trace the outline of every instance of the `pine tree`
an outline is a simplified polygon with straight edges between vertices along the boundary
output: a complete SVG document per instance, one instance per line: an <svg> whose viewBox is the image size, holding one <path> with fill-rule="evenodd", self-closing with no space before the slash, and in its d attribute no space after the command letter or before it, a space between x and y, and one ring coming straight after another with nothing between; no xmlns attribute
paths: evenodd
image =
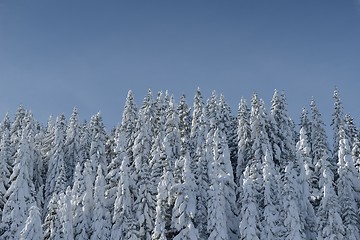
<svg viewBox="0 0 360 240"><path fill-rule="evenodd" d="M99 165L97 171L97 175L95 183L94 194L94 202L95 206L93 214L92 225L92 232L91 239L94 240L101 239L105 239L103 240L109 239L110 235L110 227L111 229L110 220L110 213L106 207L105 200L105 186L104 171L101 165Z"/></svg>
<svg viewBox="0 0 360 240"><path fill-rule="evenodd" d="M20 240L34 239L38 240L42 240L43 238L43 232L41 222L41 216L39 208L36 206L32 206L29 210L29 215L25 223L25 227L23 229L20 234Z"/></svg>

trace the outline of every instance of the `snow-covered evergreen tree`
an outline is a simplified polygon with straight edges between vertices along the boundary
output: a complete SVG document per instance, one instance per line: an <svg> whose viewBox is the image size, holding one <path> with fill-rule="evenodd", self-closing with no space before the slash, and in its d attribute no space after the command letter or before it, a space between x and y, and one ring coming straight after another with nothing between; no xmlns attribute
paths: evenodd
<svg viewBox="0 0 360 240"><path fill-rule="evenodd" d="M72 186L73 182L74 172L76 164L79 158L80 148L81 148L80 143L80 129L78 117L78 110L74 107L71 117L70 117L66 131L66 140L64 144L64 160L66 173L67 185Z"/></svg>
<svg viewBox="0 0 360 240"><path fill-rule="evenodd" d="M2 212L6 199L5 197L7 189L9 188L10 182L10 176L12 169L10 164L12 161L11 151L10 146L10 135L9 130L8 128L4 128L2 132L2 137L0 141L0 218L2 218Z"/></svg>
<svg viewBox="0 0 360 240"><path fill-rule="evenodd" d="M174 238L176 240L188 239L194 240L198 239L198 232L194 225L194 220L196 208L196 185L194 176L191 170L191 160L187 148L184 153L181 157L184 164L182 175L182 179L181 183L173 186L172 190L175 194L175 201L172 216L172 223L173 227L177 232Z"/></svg>
<svg viewBox="0 0 360 240"><path fill-rule="evenodd" d="M285 232L283 238L290 240L295 240L306 239L305 229L304 222L302 222L300 217L299 200L298 198L299 196L298 192L300 188L298 182L296 169L294 167L294 163L290 161L285 169L284 184L283 191L284 200L283 198L284 209L286 213L286 216L284 220Z"/></svg>
<svg viewBox="0 0 360 240"><path fill-rule="evenodd" d="M317 239L321 240L330 239L344 239L345 231L345 227L342 220L341 215L340 208L338 200L338 196L335 191L334 184L334 175L330 167L330 163L328 162L327 158L322 158L320 164L321 168L320 170L322 174L319 182L322 187L322 197L317 213Z"/></svg>
<svg viewBox="0 0 360 240"><path fill-rule="evenodd" d="M238 147L237 126L237 122L236 118L232 115L230 106L228 104L225 100L225 98L223 94L221 94L218 105L219 117L219 126L221 130L225 135L228 146L230 153L230 160L234 171L233 175L235 173L237 166L238 156L238 152L237 145Z"/></svg>
<svg viewBox="0 0 360 240"><path fill-rule="evenodd" d="M199 89L198 89L194 97L194 101L193 110L191 130L190 137L190 146L189 150L191 158L193 159L192 170L195 176L195 181L198 188L196 197L197 203L195 214L194 222L197 229L199 233L199 238L204 240L207 236L207 204L209 183L208 172L208 160L206 157L205 147L206 145L206 138L208 130L207 122L205 112L203 98Z"/></svg>
<svg viewBox="0 0 360 240"><path fill-rule="evenodd" d="M262 217L259 211L259 209L263 208L263 188L264 184L263 180L261 167L266 155L266 151L269 147L268 140L266 137L266 131L264 131L266 122L263 101L254 94L252 98L250 121L252 145L252 152L253 158L249 161L247 163L244 173L241 192L241 199L240 203L241 207L240 216L240 239L260 239L261 219Z"/></svg>
<svg viewBox="0 0 360 240"><path fill-rule="evenodd" d="M283 229L280 223L280 214L283 209L280 205L281 202L280 197L280 191L277 178L276 177L276 172L271 152L269 145L265 146L265 154L263 158L263 163L262 170L264 189L264 199L263 206L264 204L262 225L261 232L261 239L279 239L280 236L282 236Z"/></svg>
<svg viewBox="0 0 360 240"><path fill-rule="evenodd" d="M41 220L41 216L39 208L36 206L32 206L29 210L29 215L25 223L25 225L23 229L20 234L20 240L26 240L31 239L42 240L43 238L43 233Z"/></svg>
<svg viewBox="0 0 360 240"><path fill-rule="evenodd" d="M90 160L92 172L92 174L93 184L95 181L96 173L98 165L101 165L105 175L107 174L107 165L108 165L105 153L106 135L105 127L104 127L100 113L95 114L91 119L90 130L92 135L91 139L90 156Z"/></svg>
<svg viewBox="0 0 360 240"><path fill-rule="evenodd" d="M21 230L24 228L28 213L29 208L35 204L34 187L30 174L33 169L32 159L30 158L32 151L30 143L31 139L29 126L27 126L22 128L22 132L21 137L16 154L13 171L10 177L10 186L5 195L7 200L4 206L0 231L1 238L6 239L19 239Z"/></svg>
<svg viewBox="0 0 360 240"><path fill-rule="evenodd" d="M132 91L129 91L126 100L122 116L122 120L120 124L116 129L114 142L115 146L114 153L114 157L111 161L108 167L108 173L105 178L107 184L105 193L107 202L108 208L112 211L115 201L117 188L120 176L119 172L122 159L121 155L125 152L128 156L130 166L133 166L133 154L132 149L134 141L134 135L137 118L137 108L134 99ZM129 168L129 170L133 171L133 168Z"/></svg>
<svg viewBox="0 0 360 240"><path fill-rule="evenodd" d="M319 179L321 178L322 172L320 171L321 167L321 161L328 161L330 156L330 152L328 144L327 137L325 129L325 124L323 123L321 115L314 100L312 100L310 105L311 107L311 138L312 160L313 160L312 165L314 166L314 170L310 180L310 188L311 200L315 210L316 211L322 197L321 192L322 187L319 183ZM331 164L331 169L334 170L334 166L335 165Z"/></svg>
<svg viewBox="0 0 360 240"><path fill-rule="evenodd" d="M21 105L20 105L17 110L15 114L15 117L10 129L11 141L11 148L13 151L12 155L14 155L16 152L18 148L18 145L20 141L22 136L22 131L24 127L25 129L25 125L23 121L26 116L26 112L25 108Z"/></svg>
<svg viewBox="0 0 360 240"><path fill-rule="evenodd" d="M286 107L286 101L284 92L280 96L276 90L275 90L272 100L271 115L274 120L275 125L273 125L274 129L275 140L274 144L279 148L279 152L277 151L274 152L274 159L275 163L279 165L281 172L286 167L288 162L295 159L295 133L294 126L292 121L288 115Z"/></svg>
<svg viewBox="0 0 360 240"><path fill-rule="evenodd" d="M173 239L173 232L171 228L171 220L174 200L172 195L171 190L174 184L173 174L172 170L169 166L169 164L166 164L163 169L163 173L160 181L157 188L156 205L156 211L154 229L152 235L152 239Z"/></svg>
<svg viewBox="0 0 360 240"><path fill-rule="evenodd" d="M106 240L110 238L110 230L111 226L110 221L110 213L106 207L105 198L105 186L104 171L99 163L97 171L97 176L95 181L94 196L94 201L95 207L93 212L92 225L92 231L91 240L98 240L102 239Z"/></svg>
<svg viewBox="0 0 360 240"><path fill-rule="evenodd" d="M338 161L338 171L339 177L337 183L339 198L339 202L341 210L341 215L345 228L345 239L360 239L359 217L358 212L359 211L356 200L360 200L360 185L359 176L357 171L354 166L350 148L348 138L342 125L339 125L339 132L338 136L339 140Z"/></svg>
<svg viewBox="0 0 360 240"><path fill-rule="evenodd" d="M72 196L72 192L70 187L67 187L65 193L60 193L59 198L59 205L58 214L60 219L61 225L61 230L63 239L67 239L71 240L74 239L73 219L72 208L72 202L71 204Z"/></svg>
<svg viewBox="0 0 360 240"><path fill-rule="evenodd" d="M149 167L150 156L151 140L152 142L150 125L151 121L148 117L147 113L140 112L139 119L136 129L136 136L133 148L134 158L135 171L133 175L134 185L136 191L135 194L135 200L133 210L135 213L135 218L137 221L137 237L145 239L150 239L154 223L155 207L154 199L152 198L151 189L151 185Z"/></svg>
<svg viewBox="0 0 360 240"><path fill-rule="evenodd" d="M48 209L43 225L42 224L44 235L44 239L49 239L58 240L63 239L63 234L61 220L61 215L59 209L59 197L57 193L53 193L51 198L48 204Z"/></svg>
<svg viewBox="0 0 360 240"><path fill-rule="evenodd" d="M306 131L306 123L305 126L301 127L300 132L299 140L297 144L297 162L296 166L299 170L298 181L299 187L298 196L299 200L300 218L301 221L304 225L305 233L308 239L315 239L316 237L315 230L316 232L316 220L315 213L313 207L310 202L309 180L312 175L313 168L308 167L312 163L310 152L311 150L307 132Z"/></svg>
<svg viewBox="0 0 360 240"><path fill-rule="evenodd" d="M238 157L236 167L235 177L235 181L240 187L242 184L242 175L248 162L251 158L251 148L252 144L251 140L250 117L250 111L247 106L246 100L243 98L241 98L238 111L238 123L237 132L238 140L237 138L238 144L238 151L237 155Z"/></svg>
<svg viewBox="0 0 360 240"><path fill-rule="evenodd" d="M180 99L180 100L179 104L177 108L179 119L179 131L182 145L188 145L189 137L190 139L191 125L191 118L190 109L186 101L186 98L184 94L183 94Z"/></svg>
<svg viewBox="0 0 360 240"><path fill-rule="evenodd" d="M208 225L209 239L236 239L238 230L236 225L237 219L237 209L235 204L236 200L235 191L235 186L230 158L230 154L227 143L225 134L221 132L220 128L210 129L208 137L212 146L208 146L207 148L213 155L209 164L209 176L210 182L208 208Z"/></svg>
<svg viewBox="0 0 360 240"><path fill-rule="evenodd" d="M61 176L61 174L64 174L65 167L64 158L64 152L65 130L65 118L63 114L57 118L55 129L54 147L52 150L51 156L49 160L46 180L45 185L45 202L44 215L46 215L47 204L55 191L55 189L58 189L57 194L64 191L66 187L66 182L58 182L63 185L56 184L61 178L67 176Z"/></svg>
<svg viewBox="0 0 360 240"><path fill-rule="evenodd" d="M74 182L72 190L72 201L73 223L74 239L78 240L82 240L89 239L89 238L86 232L86 223L87 219L85 219L85 216L83 210L83 204L82 200L85 193L85 186L82 168L82 167L79 161L75 167L74 176Z"/></svg>
<svg viewBox="0 0 360 240"><path fill-rule="evenodd" d="M259 194L256 188L260 187L258 182L259 178L258 173L259 169L256 169L256 164L248 164L244 171L244 175L242 189L242 196L240 218L240 223L239 227L240 233L240 239L247 240L260 240L260 228L261 230L260 219L259 206L257 202L258 200Z"/></svg>
<svg viewBox="0 0 360 240"><path fill-rule="evenodd" d="M90 238L92 234L92 223L93 219L94 203L93 195L94 189L92 164L90 161L86 161L84 165L83 174L84 182L85 190L84 188L84 193L81 200L82 202L83 219L86 235Z"/></svg>
<svg viewBox="0 0 360 240"><path fill-rule="evenodd" d="M114 204L114 213L112 218L111 240L129 239L133 239L137 238L135 229L136 225L134 217L133 208L133 201L134 203L133 195L130 188L131 182L129 171L129 162L128 157L126 153L122 153L121 157L122 161L120 168L120 177L118 185L116 198Z"/></svg>
<svg viewBox="0 0 360 240"><path fill-rule="evenodd" d="M174 169L174 179L177 184L181 182L183 163L180 159L181 142L179 128L179 117L177 111L177 107L172 96L170 99L169 105L166 111L165 133L165 137L163 141L164 148L166 157L166 161L169 163L169 167Z"/></svg>

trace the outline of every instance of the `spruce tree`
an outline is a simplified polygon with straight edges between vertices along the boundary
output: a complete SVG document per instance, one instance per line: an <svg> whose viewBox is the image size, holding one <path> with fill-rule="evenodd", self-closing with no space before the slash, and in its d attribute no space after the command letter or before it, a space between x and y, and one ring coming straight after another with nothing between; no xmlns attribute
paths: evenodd
<svg viewBox="0 0 360 240"><path fill-rule="evenodd" d="M92 175L92 182L94 185L96 174L96 170L99 164L100 164L103 170L105 175L107 174L107 165L108 165L105 153L105 147L107 135L106 134L105 127L104 127L100 113L95 114L91 119L90 129L91 133L91 139L90 156L90 160L92 172L91 177Z"/></svg>
<svg viewBox="0 0 360 240"><path fill-rule="evenodd" d="M238 125L237 132L238 140L237 138L238 144L238 154L237 152L238 157L236 167L235 177L235 181L240 187L242 183L242 176L246 166L248 162L251 158L251 148L252 144L251 140L250 117L250 111L247 106L246 100L243 98L241 98L238 111Z"/></svg>
<svg viewBox="0 0 360 240"><path fill-rule="evenodd" d="M272 98L271 115L275 124L271 127L274 127L275 142L274 143L278 148L279 152L277 151L274 152L274 159L275 163L279 166L281 171L283 171L287 165L288 161L295 159L295 132L293 123L287 112L285 95L283 92L280 96L277 91L276 89Z"/></svg>
<svg viewBox="0 0 360 240"><path fill-rule="evenodd" d="M297 149L297 162L296 166L299 170L298 180L299 186L298 196L299 198L300 220L304 225L305 233L308 239L316 239L316 220L315 213L313 207L310 202L310 198L309 181L312 175L312 171L309 166L311 163L311 150L307 132L306 131L306 127L301 127L300 132L299 140L296 145Z"/></svg>
<svg viewBox="0 0 360 240"><path fill-rule="evenodd" d="M284 209L286 213L286 216L284 220L285 231L284 235L284 239L295 240L306 239L304 224L301 220L300 215L298 192L300 188L297 177L297 173L293 162L289 162L285 169L284 184L283 192L284 200L283 198Z"/></svg>
<svg viewBox="0 0 360 240"><path fill-rule="evenodd" d="M163 173L157 187L156 206L156 210L154 228L151 238L154 239L173 239L173 231L171 227L172 222L171 220L174 200L173 199L172 188L174 184L173 172L169 165L170 164L166 164L163 169Z"/></svg>
<svg viewBox="0 0 360 240"><path fill-rule="evenodd" d="M12 171L10 164L12 157L11 158L10 140L10 136L9 129L5 128L3 130L2 137L0 141L0 194L0 218L2 218L2 210L3 210L6 199L5 197L7 189L9 188L11 171Z"/></svg>
<svg viewBox="0 0 360 240"><path fill-rule="evenodd" d="M95 206L93 214L92 223L92 231L91 240L98 240L102 239L106 240L110 238L110 227L111 229L110 220L110 213L106 207L105 200L105 186L104 171L99 163L97 170L97 174L95 182L94 195L94 202Z"/></svg>
<svg viewBox="0 0 360 240"><path fill-rule="evenodd" d="M136 234L135 229L136 225L134 217L133 208L134 199L130 188L131 182L129 171L129 162L128 157L126 153L122 153L121 157L122 161L120 168L119 176L120 176L118 185L117 189L116 198L114 204L114 212L112 218L111 240L129 239L136 238Z"/></svg>
<svg viewBox="0 0 360 240"><path fill-rule="evenodd" d="M134 99L132 91L129 91L126 100L122 116L122 120L120 124L116 129L114 143L115 144L114 155L108 167L108 173L105 178L107 184L105 193L108 207L112 212L116 196L116 192L120 176L119 171L122 159L121 155L125 152L129 160L130 166L133 166L133 155L132 148L134 141L134 135L137 118L137 108ZM129 168L130 171L133 171L133 168Z"/></svg>
<svg viewBox="0 0 360 240"><path fill-rule="evenodd" d="M74 108L71 116L68 123L66 131L66 140L64 144L64 160L66 173L67 185L72 186L73 184L73 177L76 164L79 158L80 148L81 148L80 143L80 129L78 117L78 109Z"/></svg>
<svg viewBox="0 0 360 240"><path fill-rule="evenodd" d="M198 89L194 97L194 102L193 109L191 130L190 137L190 146L189 151L192 160L193 158L192 170L195 176L195 181L198 188L196 197L197 203L195 214L194 222L197 229L199 233L199 238L204 240L207 236L207 204L209 183L208 172L208 160L206 157L205 147L206 145L206 137L208 129L206 117L205 115L203 98L199 89Z"/></svg>
<svg viewBox="0 0 360 240"><path fill-rule="evenodd" d="M82 202L83 219L84 223L85 232L87 237L90 238L92 234L92 228L93 214L95 205L93 197L94 187L93 179L94 179L92 167L92 164L89 160L85 162L83 171L84 185L85 186L84 193L81 200Z"/></svg>
<svg viewBox="0 0 360 240"><path fill-rule="evenodd" d="M136 136L133 148L134 158L134 163L135 171L133 175L135 194L135 200L133 210L135 213L135 219L137 219L137 236L140 238L150 239L153 226L155 211L155 207L154 200L151 193L149 165L151 144L152 139L151 136L151 129L150 120L146 114L141 112L139 116L139 120L136 129Z"/></svg>
<svg viewBox="0 0 360 240"><path fill-rule="evenodd" d="M240 232L240 239L245 240L260 240L260 227L261 229L260 220L259 206L257 202L259 195L257 190L259 182L257 182L258 178L258 170L256 164L248 164L244 171L244 175L242 187L241 203L240 222L239 228Z"/></svg>
<svg viewBox="0 0 360 240"><path fill-rule="evenodd" d="M78 240L82 240L89 239L89 238L86 232L86 221L83 209L83 202L82 200L85 193L85 185L83 173L83 168L80 163L82 161L78 162L75 168L74 175L74 182L72 190L72 204L73 210L72 208L73 216L73 223L74 239Z"/></svg>
<svg viewBox="0 0 360 240"><path fill-rule="evenodd" d="M35 204L34 187L30 174L33 169L33 165L30 157L32 151L30 143L32 139L30 133L29 125L23 128L21 137L16 154L13 171L10 177L10 186L5 195L7 200L4 206L0 231L1 238L6 239L19 239L21 230L24 228L28 213L29 208Z"/></svg>
<svg viewBox="0 0 360 240"><path fill-rule="evenodd" d="M338 164L338 171L339 177L337 181L338 192L339 196L339 202L341 209L341 215L345 228L345 239L360 239L359 219L358 212L358 208L356 200L360 199L360 183L358 173L355 168L353 162L351 155L351 150L349 144L348 138L342 125L340 125L338 139L339 137Z"/></svg>
<svg viewBox="0 0 360 240"><path fill-rule="evenodd" d="M333 129L333 150L332 161L331 163L335 166L338 161L339 141L339 133L341 125L343 127L344 122L343 109L342 103L337 89L335 89L333 93L334 103L334 111L332 115L332 121L331 125Z"/></svg>
<svg viewBox="0 0 360 240"><path fill-rule="evenodd" d="M221 94L218 105L219 117L219 126L221 130L225 135L228 146L230 153L230 158L231 164L235 174L237 166L238 156L238 151L237 146L238 145L237 138L238 140L237 133L237 122L236 118L232 115L231 109L227 102L226 103L225 98L223 94Z"/></svg>
<svg viewBox="0 0 360 240"><path fill-rule="evenodd" d="M60 193L59 198L59 206L58 213L60 220L61 224L61 228L60 230L62 234L63 239L67 239L71 240L74 239L73 219L72 208L72 202L71 204L72 199L72 195L71 188L67 187L66 191L62 193Z"/></svg>
<svg viewBox="0 0 360 240"><path fill-rule="evenodd" d="M43 238L43 233L41 221L41 216L39 208L36 206L32 206L29 210L29 215L25 223L25 227L23 229L20 234L20 240L34 239L38 240L42 240Z"/></svg>
<svg viewBox="0 0 360 240"><path fill-rule="evenodd" d="M327 137L325 129L325 124L323 123L321 115L314 100L312 100L310 105L311 107L311 138L312 160L313 160L312 164L314 168L313 174L310 181L310 188L311 200L315 210L316 211L322 197L321 190L322 186L319 184L319 180L321 177L321 161L329 161L330 154L329 145L328 147ZM334 172L334 165L330 163L331 164L331 168Z"/></svg>
<svg viewBox="0 0 360 240"><path fill-rule="evenodd" d="M52 150L52 154L49 160L46 182L45 183L45 204L44 208L45 212L45 216L46 214L47 205L56 189L60 190L55 193L59 194L60 192L65 190L66 186L65 183L62 188L55 182L61 179L61 174L63 174L65 169L64 156L64 152L65 130L65 118L63 114L57 118L55 132L54 146Z"/></svg>
<svg viewBox="0 0 360 240"><path fill-rule="evenodd" d="M334 183L334 175L330 167L330 164L326 158L320 160L321 169L320 170L322 174L319 182L322 187L322 193L323 197L321 200L317 213L317 239L321 240L330 239L344 239L345 231L345 227L342 220L341 215L338 195L335 190Z"/></svg>
<svg viewBox="0 0 360 240"><path fill-rule="evenodd" d="M173 210L172 215L172 222L173 228L178 232L174 238L176 240L188 239L194 240L198 239L198 232L194 225L194 220L196 208L196 185L194 176L191 170L191 160L187 148L182 155L184 165L182 175L182 179L181 183L173 186L172 191L175 195L175 201Z"/></svg>
<svg viewBox="0 0 360 240"><path fill-rule="evenodd" d="M44 235L44 239L48 239L59 240L64 238L62 229L60 209L59 202L59 197L57 193L55 193L57 192L53 193L51 198L49 201L48 205L48 209L43 225L42 224Z"/></svg>
<svg viewBox="0 0 360 240"><path fill-rule="evenodd" d="M180 99L179 105L178 105L177 109L179 117L179 131L182 145L187 145L190 137L191 127L191 118L190 109L186 101L186 98L184 94L183 94Z"/></svg>

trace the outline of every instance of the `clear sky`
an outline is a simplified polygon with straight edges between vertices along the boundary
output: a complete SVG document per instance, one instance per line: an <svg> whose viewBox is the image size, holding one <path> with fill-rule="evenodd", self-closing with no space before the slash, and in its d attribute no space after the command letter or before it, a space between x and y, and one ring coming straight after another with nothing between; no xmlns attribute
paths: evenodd
<svg viewBox="0 0 360 240"><path fill-rule="evenodd" d="M243 96L249 100L254 91L267 102L267 109L274 89L285 90L291 115L297 123L302 106L309 106L310 98L314 96L326 123L329 124L332 108L332 91L337 85L346 111L351 113L358 123L360 108L360 0L239 0L215 1L207 0L155 1L68 0L54 1L42 0L20 1L0 0L0 117L9 112L12 116L20 104L32 110L38 120L45 122L50 114L57 115L64 112L68 118L74 106L78 107L82 119L87 119L100 110L108 130L120 120L127 91L132 88L139 106L149 87L155 93L160 90L169 90L177 100L182 93L186 94L188 102L192 104L194 92L199 87L206 98L210 96L212 90L223 93L235 113L239 100Z"/></svg>

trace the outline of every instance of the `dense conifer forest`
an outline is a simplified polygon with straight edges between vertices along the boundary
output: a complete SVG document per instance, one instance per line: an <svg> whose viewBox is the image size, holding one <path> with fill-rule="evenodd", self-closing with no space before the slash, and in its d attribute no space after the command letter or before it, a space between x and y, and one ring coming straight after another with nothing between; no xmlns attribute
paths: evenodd
<svg viewBox="0 0 360 240"><path fill-rule="evenodd" d="M111 132L106 131L100 113L85 122L81 121L76 108L68 119L63 115L51 118L46 125L38 122L31 112L20 106L12 119L6 114L0 125L0 239L69 239L114 239L240 239L249 240L264 239L268 240L285 239L360 239L360 134L352 117L344 112L338 91L333 91L334 106L332 118L333 137L327 138L325 125L314 99L295 122L288 114L285 94L275 91L268 110L260 96L254 94L249 102L242 98L236 112L231 110L223 95L218 96L214 91L210 99L204 101L200 89L196 91L191 106L183 95L177 103L167 92L152 93L149 89L141 105L137 107L131 90L127 96L121 121Z"/></svg>

